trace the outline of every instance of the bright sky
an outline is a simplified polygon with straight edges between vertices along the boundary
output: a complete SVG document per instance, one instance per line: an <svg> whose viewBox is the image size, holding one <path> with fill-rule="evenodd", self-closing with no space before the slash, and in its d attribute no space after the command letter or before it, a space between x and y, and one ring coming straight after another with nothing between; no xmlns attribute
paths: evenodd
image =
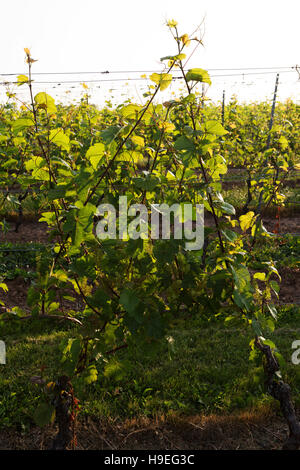
<svg viewBox="0 0 300 470"><path fill-rule="evenodd" d="M177 0L50 0L11 0L1 4L1 23L0 38L2 46L0 68L0 73L26 73L24 47L30 48L33 58L38 59L34 66L34 72L41 72L161 70L159 58L176 52L176 45L165 25L166 19L175 19L179 24L180 33L192 33L204 18L204 47L199 47L189 62L189 67L199 67L208 69L252 67L290 67L300 63L300 4L299 0ZM234 92L242 99L272 98L276 73L271 74L213 78L213 84L207 95L220 100L224 88L227 99ZM127 88L120 82L90 84L92 101L100 102L106 92L106 99L110 87L119 99L121 86L124 94L141 92L141 85L145 88L146 82L130 82ZM300 84L297 73L280 73L279 99L291 96L299 102L300 96ZM141 74L126 75L35 76L36 81L107 79L125 77L139 77ZM54 89L52 84L35 84L36 90L44 89L53 95L70 88L72 97L78 96L79 84L66 84ZM211 75L242 72L210 71ZM0 77L0 81L11 80L13 77ZM24 92L22 87L17 89L21 97ZM193 50L194 42L185 52Z"/></svg>

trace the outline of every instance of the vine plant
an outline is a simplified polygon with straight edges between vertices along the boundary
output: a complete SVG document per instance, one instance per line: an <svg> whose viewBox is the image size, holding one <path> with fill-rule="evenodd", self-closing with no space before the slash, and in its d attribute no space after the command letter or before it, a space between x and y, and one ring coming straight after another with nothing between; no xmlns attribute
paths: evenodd
<svg viewBox="0 0 300 470"><path fill-rule="evenodd" d="M62 346L62 373L47 385L41 377L38 381L43 387L43 399L36 413L36 421L42 424L57 419L60 430L52 447L62 449L71 445L75 400L73 388L93 383L108 368L120 349L137 345L145 351L154 349L156 343L165 337L171 319L181 315L182 309L207 318L219 314L225 319L236 318L253 328L252 348L259 344L261 350L271 344L263 337L275 328L276 310L271 301L273 295L278 296L279 285L273 278L280 275L272 262L262 264L258 273L250 273L251 256L245 235L250 230L253 236L269 236L252 211L237 218L234 207L223 199L220 175L227 173L227 162L221 152L228 133L217 120L206 119L197 85L201 83L212 84L208 72L200 68L185 69L185 51L192 40L200 45L202 39L179 34L176 21L168 21L177 49L175 54L161 58L166 68L161 74L154 73L149 77L152 81L144 107L130 102L119 106L116 113L104 111L98 115L85 99L78 110L61 115L53 98L44 92L34 95L31 71L34 60L29 50L25 49L29 73L18 77L19 85L28 85L31 104L25 109L22 117L12 120L11 125L19 137L30 143L31 148L25 152L23 179L28 187L37 186L47 199L47 207L40 220L49 226L51 243L38 263L38 277L28 291L27 303L36 317L61 317L64 302L80 298L81 312L71 311L65 318L82 325L77 336ZM193 251L185 251L185 239L154 240L142 235L137 239L99 239L96 234L97 208L100 203L110 203L117 207L120 196L126 196L129 204L146 204L149 210L156 203L202 203L213 220L213 227L205 227L205 242L203 248ZM173 68L180 69L187 93L179 99L159 104L155 102L156 96L171 84ZM13 311L22 319L25 313L19 308Z"/></svg>

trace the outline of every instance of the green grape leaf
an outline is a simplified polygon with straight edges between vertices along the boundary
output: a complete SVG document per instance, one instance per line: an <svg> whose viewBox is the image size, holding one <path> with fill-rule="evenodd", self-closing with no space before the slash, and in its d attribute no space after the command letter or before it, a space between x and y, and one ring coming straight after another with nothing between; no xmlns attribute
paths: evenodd
<svg viewBox="0 0 300 470"><path fill-rule="evenodd" d="M20 86L24 84L29 82L28 76L20 74L22 75L18 75L17 80L17 85Z"/></svg>
<svg viewBox="0 0 300 470"><path fill-rule="evenodd" d="M27 118L20 118L13 121L12 128L12 129L15 135L22 131L26 129L35 125L33 119Z"/></svg>
<svg viewBox="0 0 300 470"><path fill-rule="evenodd" d="M165 90L171 84L172 80L172 75L167 73L160 74L154 73L153 74L149 76L151 80L158 85L161 91Z"/></svg>
<svg viewBox="0 0 300 470"><path fill-rule="evenodd" d="M194 81L198 82L207 83L210 85L211 85L211 80L209 74L206 70L199 68L195 68L189 70L186 75L186 79L189 83L189 81Z"/></svg>
<svg viewBox="0 0 300 470"><path fill-rule="evenodd" d="M211 121L206 121L204 124L204 129L206 133L215 135L220 136L222 136L228 133L221 124L217 121L209 120Z"/></svg>
<svg viewBox="0 0 300 470"><path fill-rule="evenodd" d="M70 140L68 136L66 135L62 129L56 128L57 129L53 129L50 131L49 140L64 150L69 151L70 149Z"/></svg>
<svg viewBox="0 0 300 470"><path fill-rule="evenodd" d="M34 98L35 103L38 109L42 109L46 110L48 114L55 114L57 111L56 104L55 106L55 101L51 96L44 92L39 92Z"/></svg>
<svg viewBox="0 0 300 470"><path fill-rule="evenodd" d="M104 155L105 149L105 147L103 143L97 143L90 147L86 153L86 158L90 161L93 168L97 169L99 163Z"/></svg>

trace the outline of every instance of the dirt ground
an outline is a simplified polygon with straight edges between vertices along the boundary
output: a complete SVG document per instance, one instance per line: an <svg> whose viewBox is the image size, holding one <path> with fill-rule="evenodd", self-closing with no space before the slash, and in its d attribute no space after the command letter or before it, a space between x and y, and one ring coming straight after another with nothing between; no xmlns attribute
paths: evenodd
<svg viewBox="0 0 300 470"><path fill-rule="evenodd" d="M274 217L264 217L263 222L268 231L273 232L277 229L278 231L279 234L284 234L288 233L297 234L300 236L300 216L299 214L293 217L282 217L277 221L278 220ZM277 227L277 223L278 223L278 229Z"/></svg>
<svg viewBox="0 0 300 470"><path fill-rule="evenodd" d="M46 223L36 222L29 222L27 221L22 223L17 232L15 232L15 224L12 222L10 222L10 230L6 233L0 231L0 243L9 243L7 242L16 243L26 243L31 242L38 243L42 243L46 244L49 243L48 231L48 227Z"/></svg>
<svg viewBox="0 0 300 470"><path fill-rule="evenodd" d="M214 450L280 450L288 435L287 427L283 419L275 415L265 416L245 413L234 416L203 416L199 415L190 417L161 419L152 420L148 419L135 420L118 423L102 424L96 421L89 419L76 425L77 450ZM0 450L42 450L49 449L57 430L54 425L42 429L34 427L27 433L21 432L14 429L0 432Z"/></svg>
<svg viewBox="0 0 300 470"><path fill-rule="evenodd" d="M295 304L300 305L300 269L293 269L285 268L280 270L280 274L282 278L280 285L280 291L279 295L281 304L291 304L291 303Z"/></svg>

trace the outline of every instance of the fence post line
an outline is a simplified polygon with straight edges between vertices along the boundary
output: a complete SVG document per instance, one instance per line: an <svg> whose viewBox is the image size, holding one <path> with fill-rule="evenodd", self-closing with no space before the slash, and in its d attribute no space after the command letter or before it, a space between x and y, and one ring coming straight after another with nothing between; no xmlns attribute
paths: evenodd
<svg viewBox="0 0 300 470"><path fill-rule="evenodd" d="M222 103L222 126L224 126L225 118L225 90L223 90Z"/></svg>
<svg viewBox="0 0 300 470"><path fill-rule="evenodd" d="M271 138L271 132L273 125L275 109L277 93L279 80L279 73L277 73L276 77L274 93L273 97L273 101L271 110L271 114L269 124L268 137L267 139L266 150L268 150L270 146ZM263 197L264 191L263 187L262 187L259 198L258 207L257 213L260 214L261 212L262 201ZM265 164L267 164L268 158L265 159ZM277 179L278 171L278 167L277 170L276 177Z"/></svg>
<svg viewBox="0 0 300 470"><path fill-rule="evenodd" d="M2 340L0 340L0 364L5 365L6 363L6 346L4 341Z"/></svg>
<svg viewBox="0 0 300 470"><path fill-rule="evenodd" d="M274 117L276 102L277 93L279 80L279 73L277 73L276 78L275 87L274 91L272 107L271 111L271 115L269 125L269 133L268 135L266 149L268 150L270 146L271 135L270 133L272 129L273 125Z"/></svg>

